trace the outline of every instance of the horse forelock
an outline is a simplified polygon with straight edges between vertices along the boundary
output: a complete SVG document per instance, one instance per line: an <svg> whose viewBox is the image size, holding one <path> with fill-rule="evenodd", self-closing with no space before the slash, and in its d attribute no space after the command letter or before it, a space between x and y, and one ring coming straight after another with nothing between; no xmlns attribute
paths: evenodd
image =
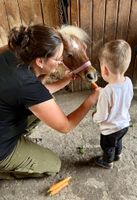
<svg viewBox="0 0 137 200"><path fill-rule="evenodd" d="M79 44L74 40L73 39L71 43L72 47L72 48L77 49L79 48Z"/></svg>
<svg viewBox="0 0 137 200"><path fill-rule="evenodd" d="M77 37L81 40L85 42L88 42L90 40L88 34L82 29L78 27L70 25L64 25L66 26L62 25L60 29L58 29L59 33L63 36L62 37L67 39L68 40L70 39L72 35L76 36Z"/></svg>

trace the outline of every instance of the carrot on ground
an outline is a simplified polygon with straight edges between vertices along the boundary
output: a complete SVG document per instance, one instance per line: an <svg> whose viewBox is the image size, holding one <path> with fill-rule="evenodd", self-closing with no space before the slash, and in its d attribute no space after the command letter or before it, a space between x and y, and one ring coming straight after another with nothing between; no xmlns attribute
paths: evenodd
<svg viewBox="0 0 137 200"><path fill-rule="evenodd" d="M53 190L50 192L50 196L52 196L56 194L69 184L69 182L65 182L64 184L60 185L60 187L56 188L58 189Z"/></svg>
<svg viewBox="0 0 137 200"><path fill-rule="evenodd" d="M49 189L48 192L52 192L52 191L56 190L67 183L68 185L68 183L71 178L72 177L67 177L69 178L66 178L62 180L57 183L53 184Z"/></svg>
<svg viewBox="0 0 137 200"><path fill-rule="evenodd" d="M95 89L99 87L98 86L95 82L93 83L91 83L91 89Z"/></svg>

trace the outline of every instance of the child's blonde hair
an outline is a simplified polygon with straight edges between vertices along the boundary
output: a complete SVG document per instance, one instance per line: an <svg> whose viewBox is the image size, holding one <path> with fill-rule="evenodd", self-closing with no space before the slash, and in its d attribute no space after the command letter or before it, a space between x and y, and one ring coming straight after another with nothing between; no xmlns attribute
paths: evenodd
<svg viewBox="0 0 137 200"><path fill-rule="evenodd" d="M131 59L131 48L129 44L126 41L122 40L118 39L120 40L113 40L109 42L106 43L101 49L99 54L99 58L100 64L105 63L111 72L115 74L120 73L122 74L123 73L128 69Z"/></svg>

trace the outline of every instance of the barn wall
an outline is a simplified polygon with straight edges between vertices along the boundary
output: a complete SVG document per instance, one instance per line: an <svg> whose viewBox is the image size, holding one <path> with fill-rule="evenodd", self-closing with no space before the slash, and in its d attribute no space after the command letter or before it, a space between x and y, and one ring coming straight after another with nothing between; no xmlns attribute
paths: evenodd
<svg viewBox="0 0 137 200"><path fill-rule="evenodd" d="M58 0L0 0L0 6L1 10L0 15L0 46L5 45L7 42L7 34L9 30L10 29L15 26L26 25L37 23L43 23L47 25L54 26L54 27L59 25L59 11Z"/></svg>

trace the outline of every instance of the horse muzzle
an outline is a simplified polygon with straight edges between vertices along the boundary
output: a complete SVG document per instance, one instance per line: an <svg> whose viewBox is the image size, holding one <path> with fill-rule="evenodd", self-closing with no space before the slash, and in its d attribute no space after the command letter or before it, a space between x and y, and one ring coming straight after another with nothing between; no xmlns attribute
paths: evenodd
<svg viewBox="0 0 137 200"><path fill-rule="evenodd" d="M87 73L85 75L86 79L91 82L96 82L98 79L98 75L97 71L93 68L91 66L91 69L88 69Z"/></svg>

